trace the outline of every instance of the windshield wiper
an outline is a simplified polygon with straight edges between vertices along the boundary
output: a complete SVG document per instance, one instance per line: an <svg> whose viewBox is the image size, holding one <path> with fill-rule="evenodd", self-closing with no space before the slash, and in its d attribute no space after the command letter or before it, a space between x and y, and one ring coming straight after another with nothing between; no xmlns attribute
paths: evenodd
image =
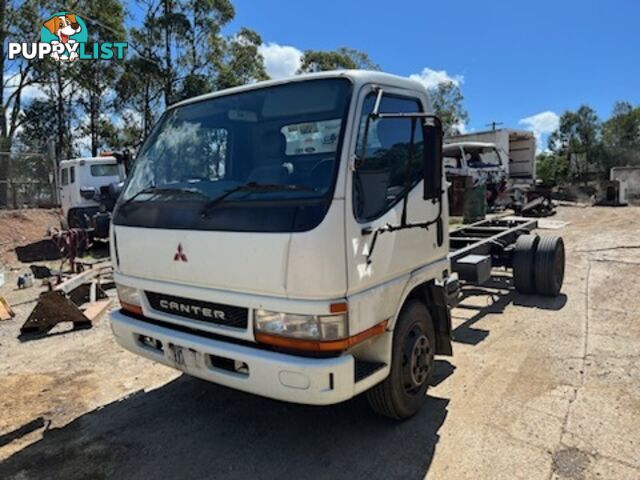
<svg viewBox="0 0 640 480"><path fill-rule="evenodd" d="M206 194L198 190L193 188L179 187L160 187L150 186L139 191L129 198L122 203L121 207L127 206L137 199L140 195L148 194L152 195L145 201L149 201L153 198L159 194L166 193L186 193L198 195L206 198L210 198Z"/></svg>
<svg viewBox="0 0 640 480"><path fill-rule="evenodd" d="M237 192L255 192L264 193L282 191L317 191L317 189L295 184L270 184L264 183L251 182L239 185L226 191L217 197L206 203L201 210L201 215L206 218L211 210L224 201L229 196Z"/></svg>

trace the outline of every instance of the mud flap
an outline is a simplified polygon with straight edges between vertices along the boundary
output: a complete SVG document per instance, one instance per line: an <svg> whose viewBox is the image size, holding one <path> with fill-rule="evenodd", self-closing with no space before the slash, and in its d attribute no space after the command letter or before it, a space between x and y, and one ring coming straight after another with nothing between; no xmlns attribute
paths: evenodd
<svg viewBox="0 0 640 480"><path fill-rule="evenodd" d="M429 307L435 322L436 350L436 354L449 356L453 354L451 341L452 333L451 310L449 306L449 295L446 287L432 283L427 286L427 293L429 301Z"/></svg>

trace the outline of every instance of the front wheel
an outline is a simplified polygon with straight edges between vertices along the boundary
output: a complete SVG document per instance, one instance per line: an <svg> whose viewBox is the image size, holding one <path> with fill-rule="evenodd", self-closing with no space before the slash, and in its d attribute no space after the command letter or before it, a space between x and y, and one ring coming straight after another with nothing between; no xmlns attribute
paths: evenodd
<svg viewBox="0 0 640 480"><path fill-rule="evenodd" d="M422 302L415 300L410 300L403 308L394 331L393 345L390 374L385 380L368 391L367 398L373 410L382 415L399 420L409 418L418 412L426 400L426 393L434 368L435 338L433 323L428 309Z"/></svg>

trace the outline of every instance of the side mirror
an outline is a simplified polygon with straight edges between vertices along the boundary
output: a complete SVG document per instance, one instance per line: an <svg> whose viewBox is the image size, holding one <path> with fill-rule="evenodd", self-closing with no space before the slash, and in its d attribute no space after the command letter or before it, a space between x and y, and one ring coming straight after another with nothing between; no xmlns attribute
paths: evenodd
<svg viewBox="0 0 640 480"><path fill-rule="evenodd" d="M423 137L424 141L423 160L423 171L424 185L423 200L440 200L443 191L442 186L443 162L442 148L443 140L443 133L441 121L436 117L430 116L425 119L423 126Z"/></svg>
<svg viewBox="0 0 640 480"><path fill-rule="evenodd" d="M116 158L117 163L124 165L125 172L128 176L130 170L132 157L131 151L127 148L120 151L115 151L111 154Z"/></svg>
<svg viewBox="0 0 640 480"><path fill-rule="evenodd" d="M80 195L85 199L91 200L92 198L93 200L96 195L96 189L93 187L81 187L80 190Z"/></svg>

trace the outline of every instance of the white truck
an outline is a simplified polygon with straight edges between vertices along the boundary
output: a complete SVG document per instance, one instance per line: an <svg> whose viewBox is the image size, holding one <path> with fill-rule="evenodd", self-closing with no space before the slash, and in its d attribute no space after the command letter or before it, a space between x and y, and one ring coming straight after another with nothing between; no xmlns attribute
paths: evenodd
<svg viewBox="0 0 640 480"><path fill-rule="evenodd" d="M487 148L494 147L500 158L499 164L503 165L508 173L508 177L511 183L524 186L525 185L534 186L536 177L535 161L536 153L536 140L533 132L509 129L497 129L493 130L449 136L445 138L445 150L455 147L463 149L466 153L473 154L477 147L482 146ZM499 163L492 160L490 163Z"/></svg>
<svg viewBox="0 0 640 480"><path fill-rule="evenodd" d="M445 171L447 175L453 175L470 176L477 180L487 183L496 183L508 179L508 160L500 153L495 145L491 143L470 142L460 142L445 144L443 147L443 159Z"/></svg>
<svg viewBox="0 0 640 480"><path fill-rule="evenodd" d="M530 236L536 220L502 219L468 226L449 237L447 200L442 164L442 130L424 87L416 81L379 72L341 71L309 74L290 79L257 83L190 99L169 107L142 147L114 212L110 246L121 309L110 313L112 330L119 344L130 351L211 382L275 399L305 404L326 405L344 401L366 391L374 411L400 420L412 416L423 405L436 354L452 355L450 306L458 291L455 270L466 281L484 281L493 264L513 267L517 290L555 296L561 288L564 259L561 239Z"/></svg>
<svg viewBox="0 0 640 480"><path fill-rule="evenodd" d="M115 203L116 198L110 193L111 185L123 182L126 177L124 165L113 156L101 156L99 157L78 158L60 161L58 174L61 206L63 211L63 217L67 227L74 228L87 228L90 219L100 210L100 204L106 200Z"/></svg>

